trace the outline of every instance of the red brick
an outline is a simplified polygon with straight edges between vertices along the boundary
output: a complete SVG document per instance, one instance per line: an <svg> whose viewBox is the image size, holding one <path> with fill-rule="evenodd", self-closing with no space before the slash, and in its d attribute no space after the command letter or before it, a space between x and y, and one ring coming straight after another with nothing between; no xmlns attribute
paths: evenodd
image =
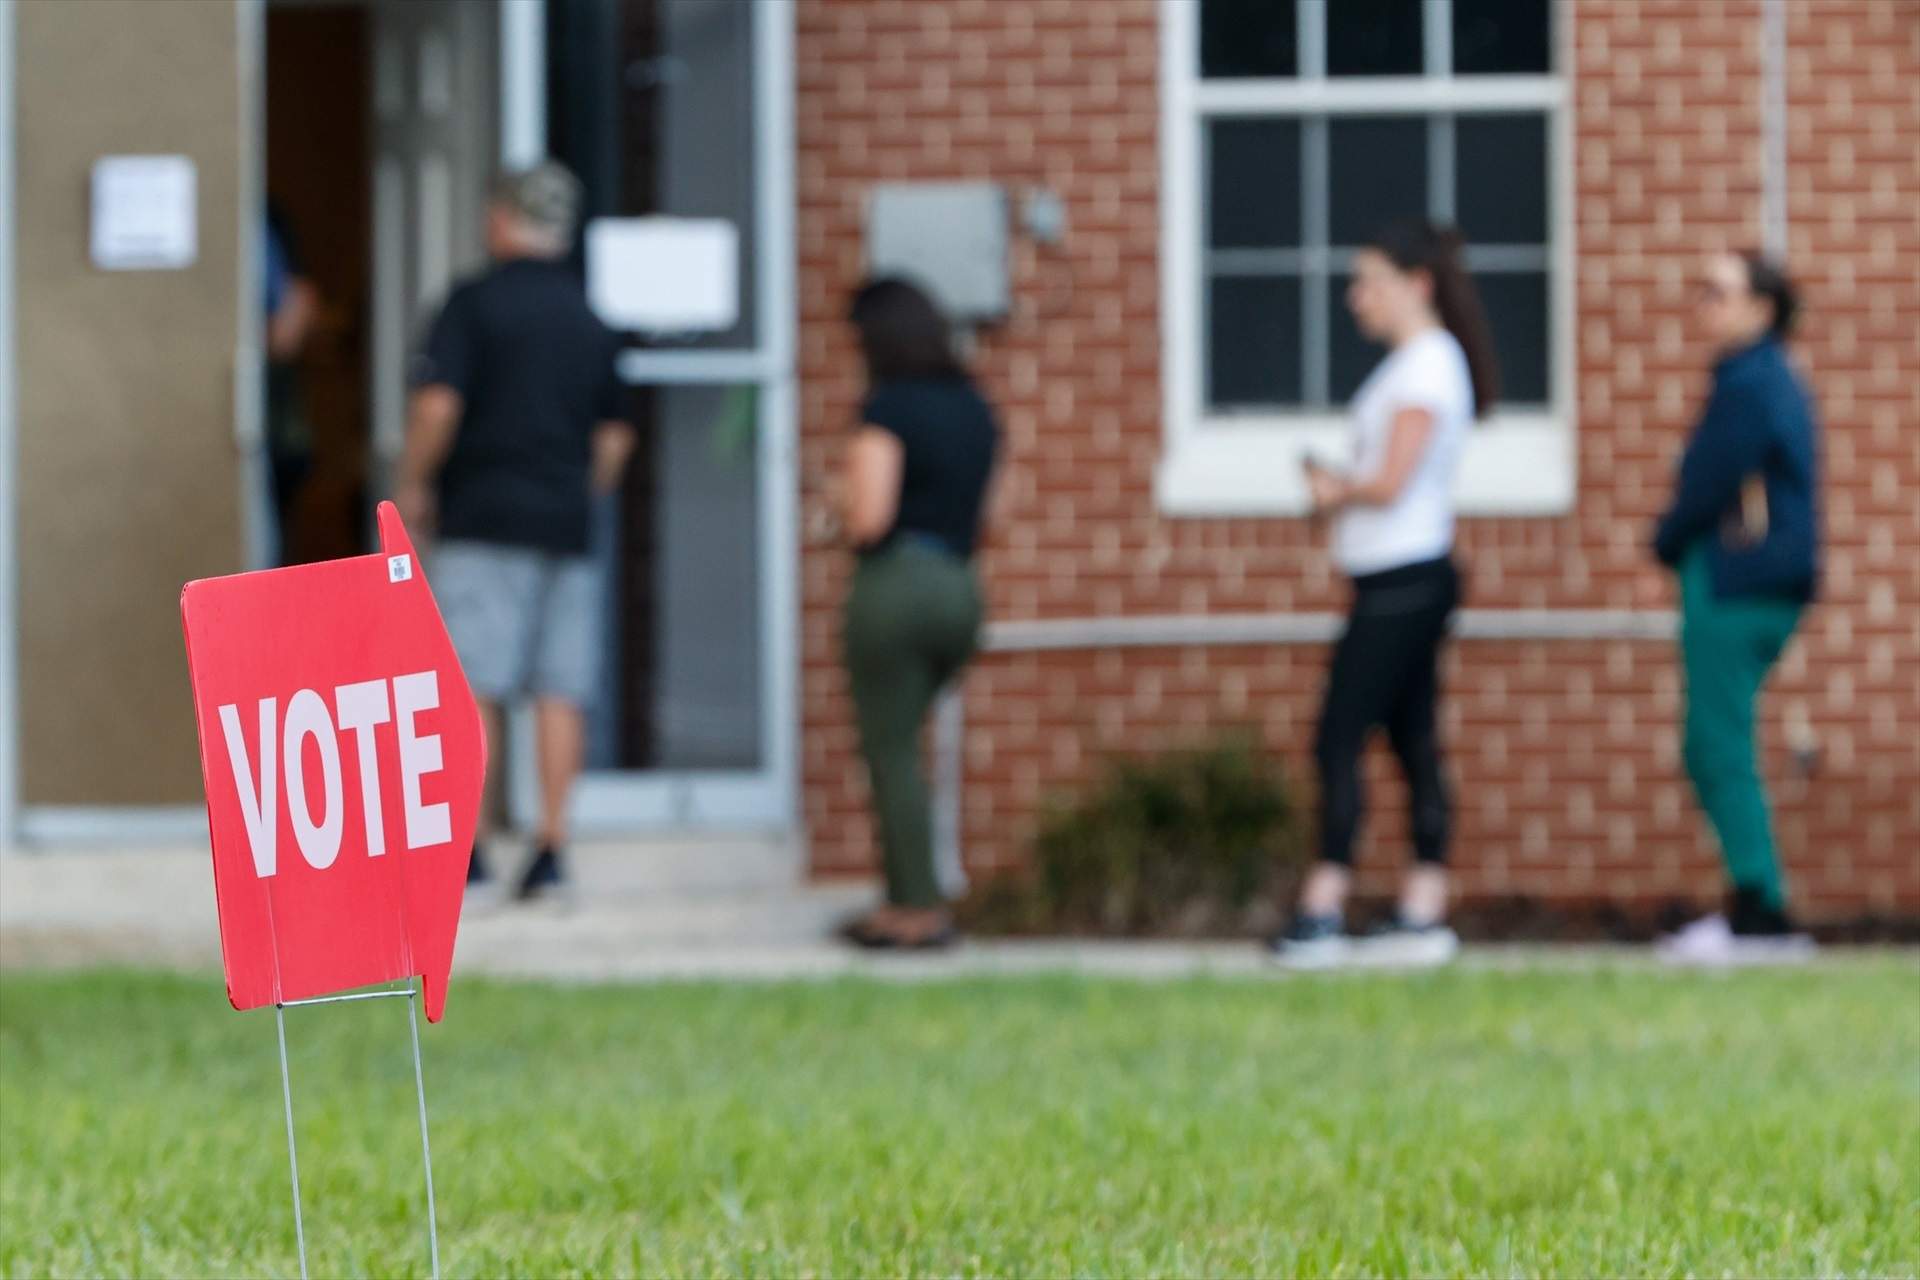
<svg viewBox="0 0 1920 1280"><path fill-rule="evenodd" d="M1003 515L983 559L994 619L1342 607L1315 533L1301 520L1168 520L1154 510L1152 476L1160 453L1156 0L797 0L803 509L817 510L860 391L856 357L839 315L860 268L863 194L876 179L970 176L1053 187L1068 204L1069 238L1061 250L1016 249L1014 318L979 341L977 369L1009 428ZM1905 7L1882 0L1789 4L1790 259L1810 288L1800 351L1827 426L1829 589L1772 683L1761 746L1790 872L1812 912L1920 911L1920 574L1920 456L1914 334L1920 331L1920 154L1920 39ZM1706 352L1688 335L1687 285L1705 251L1758 241L1761 182L1760 0L1622 0L1567 8L1572 15L1580 485L1575 512L1552 520L1464 520L1460 539L1474 608L1640 608L1646 523L1665 500L1671 466L1705 385ZM1461 798L1459 868L1464 892L1628 899L1713 893L1719 874L1677 764L1678 677L1668 643L1472 641L1449 658L1446 719ZM962 827L968 864L981 871L1021 865L1042 797L1083 784L1103 751L1162 747L1228 723L1253 722L1302 782L1325 652L1242 647L1191 653L1149 649L989 656L970 677ZM817 873L869 871L875 853L836 650L843 553L809 543L802 580L803 798ZM1389 759L1381 752L1367 762L1378 802L1361 860L1363 887L1389 887L1405 833ZM1788 713L1807 719L1824 752L1815 777L1793 778L1781 728Z"/></svg>

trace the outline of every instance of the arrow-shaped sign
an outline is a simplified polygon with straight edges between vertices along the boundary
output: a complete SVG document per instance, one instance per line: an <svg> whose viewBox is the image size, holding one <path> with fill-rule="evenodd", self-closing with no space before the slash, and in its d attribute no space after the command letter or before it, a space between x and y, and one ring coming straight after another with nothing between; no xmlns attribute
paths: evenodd
<svg viewBox="0 0 1920 1280"><path fill-rule="evenodd" d="M182 611L207 798L223 958L230 1001L241 1010L419 974L429 1021L440 1020L484 779L486 746L479 712L409 538L392 503L378 508L381 554L198 581L182 590Z"/></svg>

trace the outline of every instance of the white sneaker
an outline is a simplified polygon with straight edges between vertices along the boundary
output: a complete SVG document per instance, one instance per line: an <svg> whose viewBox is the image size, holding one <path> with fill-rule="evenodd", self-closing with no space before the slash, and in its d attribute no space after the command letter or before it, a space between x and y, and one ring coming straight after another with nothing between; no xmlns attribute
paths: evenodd
<svg viewBox="0 0 1920 1280"><path fill-rule="evenodd" d="M1668 963L1682 966L1709 967L1798 963L1809 959L1818 948L1809 935L1799 933L1754 935L1735 934L1725 916L1715 914L1696 920L1676 933L1660 939L1656 946L1657 954Z"/></svg>
<svg viewBox="0 0 1920 1280"><path fill-rule="evenodd" d="M1734 964L1747 965L1778 965L1803 963L1812 959L1819 950L1813 936L1803 933L1769 935L1734 935Z"/></svg>
<svg viewBox="0 0 1920 1280"><path fill-rule="evenodd" d="M1342 930L1342 922L1338 916L1317 917L1300 915L1286 930L1268 941L1269 950L1282 967L1297 970L1325 970L1341 967L1347 963L1352 953L1352 943Z"/></svg>
<svg viewBox="0 0 1920 1280"><path fill-rule="evenodd" d="M1362 939L1356 944L1356 963L1371 967L1413 969L1440 967L1450 962L1458 955L1460 944L1457 934L1444 924L1415 927L1396 923Z"/></svg>
<svg viewBox="0 0 1920 1280"><path fill-rule="evenodd" d="M1307 971L1337 969L1349 963L1353 949L1349 939L1341 937L1302 941L1290 941L1275 951L1275 957L1282 968Z"/></svg>

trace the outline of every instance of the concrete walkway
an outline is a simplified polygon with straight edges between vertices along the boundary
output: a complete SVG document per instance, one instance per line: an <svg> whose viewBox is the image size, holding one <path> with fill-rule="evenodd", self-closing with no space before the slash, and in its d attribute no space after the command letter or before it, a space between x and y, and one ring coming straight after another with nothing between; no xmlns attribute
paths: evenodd
<svg viewBox="0 0 1920 1280"><path fill-rule="evenodd" d="M593 843L575 851L573 890L564 904L490 907L470 895L458 943L456 971L564 978L610 978L723 967L747 953L784 958L770 969L811 954L832 952L832 928L840 918L872 900L873 888L863 884L803 885L797 852L775 840L690 838L670 841ZM0 966L118 964L217 969L219 948L210 856L203 848L127 850L77 849L0 856ZM515 866L512 855L495 861Z"/></svg>
<svg viewBox="0 0 1920 1280"><path fill-rule="evenodd" d="M574 857L576 889L570 905L469 907L458 943L454 973L575 981L822 978L854 974L913 980L948 976L1064 972L1161 980L1193 975L1280 975L1255 946L1234 942L972 941L953 951L930 955L863 955L835 942L832 928L842 917L873 901L869 884L803 884L796 852L773 841L690 839L585 845ZM0 858L0 968L135 965L198 971L218 970L219 954L210 861L204 849L26 852ZM1471 967L1508 969L1638 967L1656 963L1647 948L1494 946L1469 948L1462 961ZM1864 955L1851 950L1827 953L1826 964Z"/></svg>

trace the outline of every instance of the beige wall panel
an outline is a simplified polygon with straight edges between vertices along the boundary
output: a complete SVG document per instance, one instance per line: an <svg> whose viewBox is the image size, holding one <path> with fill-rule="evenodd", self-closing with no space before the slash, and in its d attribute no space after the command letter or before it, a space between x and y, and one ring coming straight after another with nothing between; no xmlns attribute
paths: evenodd
<svg viewBox="0 0 1920 1280"><path fill-rule="evenodd" d="M243 129L236 5L226 0L27 0L17 13L17 313L19 388L18 518L22 801L30 805L198 803L201 786L176 600L183 581L239 569L243 539L233 420ZM198 170L199 259L186 271L108 272L94 269L88 255L89 169L98 156L141 153L185 153Z"/></svg>

